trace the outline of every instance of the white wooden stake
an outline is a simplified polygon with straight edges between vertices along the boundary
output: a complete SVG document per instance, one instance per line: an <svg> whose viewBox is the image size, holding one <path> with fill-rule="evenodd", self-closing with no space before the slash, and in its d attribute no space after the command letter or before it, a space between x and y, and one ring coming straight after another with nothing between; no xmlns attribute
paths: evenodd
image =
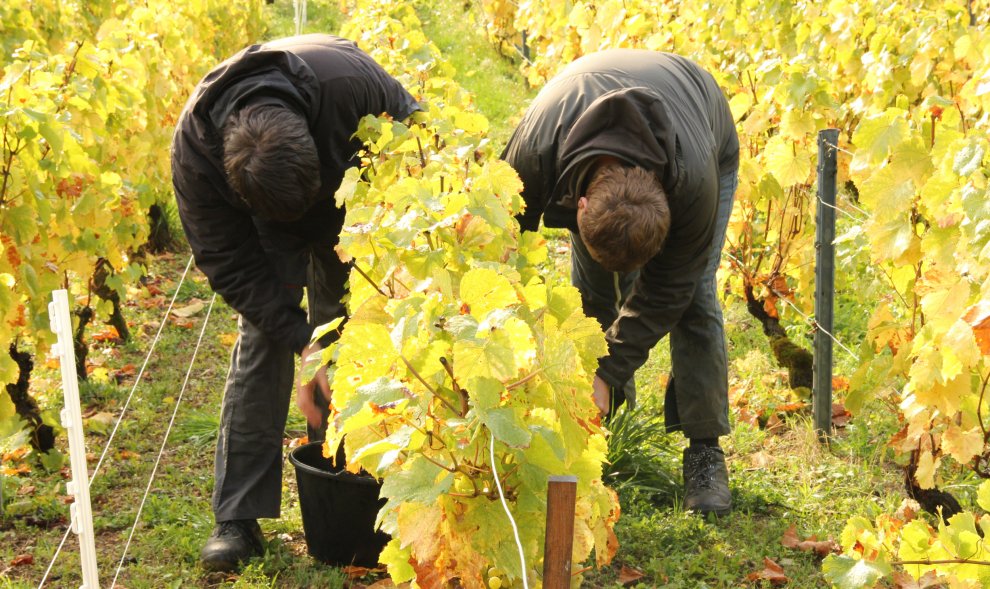
<svg viewBox="0 0 990 589"><path fill-rule="evenodd" d="M67 493L74 496L74 502L70 505L71 530L79 536L83 583L79 589L99 589L99 584L89 489L89 481L77 376L75 369L75 356L72 335L72 324L69 311L67 290L53 291L53 301L49 306L51 329L58 335L58 343L52 346L52 353L59 357L63 382L65 406L61 413L61 421L67 432L69 443L72 478L67 484Z"/></svg>

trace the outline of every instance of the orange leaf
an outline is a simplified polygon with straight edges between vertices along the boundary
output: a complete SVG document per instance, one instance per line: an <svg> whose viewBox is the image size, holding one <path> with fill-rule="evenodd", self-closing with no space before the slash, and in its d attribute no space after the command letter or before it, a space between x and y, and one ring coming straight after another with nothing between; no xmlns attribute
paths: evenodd
<svg viewBox="0 0 990 589"><path fill-rule="evenodd" d="M833 376L832 381L832 389L836 391L841 391L848 390L850 385L849 381L846 377L840 376Z"/></svg>
<svg viewBox="0 0 990 589"><path fill-rule="evenodd" d="M115 327L111 325L108 325L102 330L92 334L91 339L96 342L102 342L115 341L120 339L119 333Z"/></svg>
<svg viewBox="0 0 990 589"><path fill-rule="evenodd" d="M776 296L783 297L790 297L793 293L788 286L786 277L783 275L777 274L767 285Z"/></svg>
<svg viewBox="0 0 990 589"><path fill-rule="evenodd" d="M962 318L972 327L976 341L983 355L990 355L990 300L982 300L969 308Z"/></svg>
<svg viewBox="0 0 990 589"><path fill-rule="evenodd" d="M777 406L777 410L783 412L788 413L792 413L797 412L807 407L807 403L798 401L799 402L785 403Z"/></svg>
<svg viewBox="0 0 990 589"><path fill-rule="evenodd" d="M136 374L136 366L133 364L126 364L120 368L117 372L119 374L128 376L132 376Z"/></svg>
<svg viewBox="0 0 990 589"><path fill-rule="evenodd" d="M343 567L342 571L350 577L353 578L358 578L366 576L372 573L383 572L385 569L377 568L371 568L351 565L349 566Z"/></svg>
<svg viewBox="0 0 990 589"><path fill-rule="evenodd" d="M33 555L27 554L20 554L13 558L10 562L11 567L30 565L34 564L34 560Z"/></svg>
<svg viewBox="0 0 990 589"><path fill-rule="evenodd" d="M0 468L0 472L5 476L11 476L24 475L28 474L32 471L29 466L25 464L20 464L13 467L4 467Z"/></svg>
<svg viewBox="0 0 990 589"><path fill-rule="evenodd" d="M776 302L779 298L775 296L768 296L764 299L763 304L764 310L770 318L779 318L779 316L776 305Z"/></svg>
<svg viewBox="0 0 990 589"><path fill-rule="evenodd" d="M781 566L769 558L765 557L764 562L764 569L748 574L746 580L753 582L764 580L768 581L773 585L785 585L789 580L785 574Z"/></svg>

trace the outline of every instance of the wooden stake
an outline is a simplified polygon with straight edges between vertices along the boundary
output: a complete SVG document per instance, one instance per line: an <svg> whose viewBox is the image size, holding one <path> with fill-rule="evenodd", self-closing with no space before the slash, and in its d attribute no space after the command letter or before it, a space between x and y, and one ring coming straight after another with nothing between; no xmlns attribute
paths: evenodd
<svg viewBox="0 0 990 589"><path fill-rule="evenodd" d="M571 581L572 551L574 530L577 476L566 475L564 476L551 476L549 480L547 500L547 512L543 575L543 589L569 589Z"/></svg>

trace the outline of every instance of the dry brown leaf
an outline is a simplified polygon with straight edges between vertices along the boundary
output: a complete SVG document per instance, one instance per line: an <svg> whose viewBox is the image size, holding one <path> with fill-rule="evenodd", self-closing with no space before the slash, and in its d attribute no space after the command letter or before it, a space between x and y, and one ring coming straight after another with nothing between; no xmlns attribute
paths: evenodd
<svg viewBox="0 0 990 589"><path fill-rule="evenodd" d="M13 567L20 566L25 566L34 564L34 559L33 555L27 554L21 554L14 557L10 562L9 566Z"/></svg>
<svg viewBox="0 0 990 589"><path fill-rule="evenodd" d="M796 531L796 527L793 523L783 534L781 543L784 547L804 551L813 551L819 556L823 557L831 553L835 553L840 552L840 548L837 543L832 540L828 540L820 541L814 536L804 540L800 540Z"/></svg>
<svg viewBox="0 0 990 589"><path fill-rule="evenodd" d="M907 573L899 570L892 575L892 579L896 585L897 589L928 589L946 587L938 578L934 571L929 571L920 578L916 580Z"/></svg>
<svg viewBox="0 0 990 589"><path fill-rule="evenodd" d="M842 403L832 403L832 424L836 427L841 428L848 424L852 417L851 413L846 409Z"/></svg>
<svg viewBox="0 0 990 589"><path fill-rule="evenodd" d="M384 571L384 569L378 568L373 568L350 565L342 568L341 570L351 578L359 578L370 574Z"/></svg>
<svg viewBox="0 0 990 589"><path fill-rule="evenodd" d="M761 450L750 455L749 459L753 468L764 469L768 467L771 461L770 455L768 453Z"/></svg>
<svg viewBox="0 0 990 589"><path fill-rule="evenodd" d="M91 339L96 342L100 342L117 341L121 339L117 329L113 326L108 325L102 330L92 333Z"/></svg>
<svg viewBox="0 0 990 589"><path fill-rule="evenodd" d="M763 580L769 581L773 585L785 585L789 580L781 566L766 556L764 559L764 569L751 573L745 578L751 582L755 582Z"/></svg>
<svg viewBox="0 0 990 589"><path fill-rule="evenodd" d="M631 585L645 576L643 572L629 566L623 565L619 573L618 580L623 586Z"/></svg>

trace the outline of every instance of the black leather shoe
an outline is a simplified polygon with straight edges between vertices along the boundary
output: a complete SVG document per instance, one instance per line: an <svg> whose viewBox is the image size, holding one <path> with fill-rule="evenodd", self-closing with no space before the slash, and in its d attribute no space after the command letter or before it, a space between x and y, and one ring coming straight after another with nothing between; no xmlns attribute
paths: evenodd
<svg viewBox="0 0 990 589"><path fill-rule="evenodd" d="M236 571L242 563L253 557L260 556L264 553L264 539L259 525L255 519L235 520L217 522L216 526L201 552L200 563L204 569L212 571Z"/></svg>
<svg viewBox="0 0 990 589"><path fill-rule="evenodd" d="M685 449L683 455L683 474L685 489L684 508L705 515L713 513L719 516L728 515L731 511L731 496L728 485L728 474L722 449L716 446L693 446Z"/></svg>

